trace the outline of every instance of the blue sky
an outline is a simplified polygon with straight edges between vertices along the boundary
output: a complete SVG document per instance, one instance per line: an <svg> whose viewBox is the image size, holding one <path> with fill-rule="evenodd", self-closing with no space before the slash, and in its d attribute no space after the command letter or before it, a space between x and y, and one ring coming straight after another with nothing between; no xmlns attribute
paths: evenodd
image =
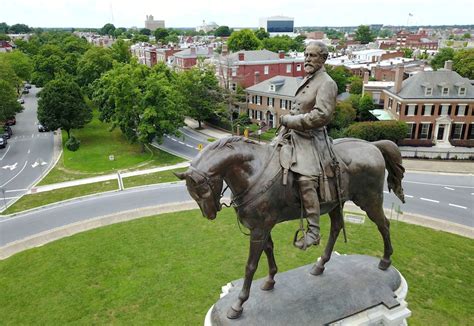
<svg viewBox="0 0 474 326"><path fill-rule="evenodd" d="M334 0L330 1L274 0L240 0L236 1L214 0L183 0L179 1L145 0L138 1L122 0L32 0L22 1L0 0L0 22L4 21L11 25L17 23L24 23L33 27L100 27L111 21L117 27L143 27L146 14L152 14L156 19L165 20L166 27L194 27L201 24L203 20L233 27L258 27L260 17L279 15L289 16L295 18L295 26L356 26L362 24L414 25L474 24L474 0L433 0L429 1L399 0L388 1L382 0Z"/></svg>

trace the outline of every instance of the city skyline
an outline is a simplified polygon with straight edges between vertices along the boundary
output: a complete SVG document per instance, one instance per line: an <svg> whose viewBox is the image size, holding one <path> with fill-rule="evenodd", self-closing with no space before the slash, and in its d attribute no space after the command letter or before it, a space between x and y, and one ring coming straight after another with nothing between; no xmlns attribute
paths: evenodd
<svg viewBox="0 0 474 326"><path fill-rule="evenodd" d="M87 0L40 0L24 5L7 1L2 6L0 21L9 24L23 23L33 27L56 27L99 28L108 23L112 23L117 27L144 27L145 16L152 14L156 20L165 20L166 27L194 27L202 24L202 20L232 27L258 27L259 18L280 15L294 17L295 26L352 26L376 24L399 26L428 25L459 25L474 24L472 16L474 5L470 0L459 0L451 1L448 7L444 1L436 0L427 3L414 3L409 0L390 1L362 0L355 2L348 0L336 0L329 3L310 3L300 0L290 2L279 0L263 0L259 1L241 0L238 6L223 5L221 0L208 0L205 6L195 1L182 1L179 5L171 6L160 1L141 1L139 6L132 2L123 0L109 1Z"/></svg>

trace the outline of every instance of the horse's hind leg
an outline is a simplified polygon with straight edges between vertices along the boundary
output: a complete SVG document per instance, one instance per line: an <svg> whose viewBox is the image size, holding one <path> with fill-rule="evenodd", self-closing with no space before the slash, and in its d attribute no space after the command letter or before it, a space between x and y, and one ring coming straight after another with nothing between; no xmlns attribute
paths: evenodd
<svg viewBox="0 0 474 326"><path fill-rule="evenodd" d="M342 210L337 205L329 214L331 221L331 228L329 238L325 249L323 254L312 269L310 273L314 275L321 275L325 269L324 265L330 260L333 249L341 229L343 225L343 217L341 212Z"/></svg>
<svg viewBox="0 0 474 326"><path fill-rule="evenodd" d="M271 235L269 235L268 238L264 251L267 257L268 264L269 268L269 274L265 282L265 283L262 284L261 289L266 291L271 290L274 288L275 280L274 282L274 277L277 272L277 267L276 262L274 256L273 247L274 247Z"/></svg>
<svg viewBox="0 0 474 326"><path fill-rule="evenodd" d="M393 250L391 243L390 234L390 221L386 217L383 209L382 202L384 196L380 195L380 200L375 200L364 208L369 218L376 224L381 235L384 243L384 253L383 257L379 263L379 269L386 270L391 264L391 257Z"/></svg>

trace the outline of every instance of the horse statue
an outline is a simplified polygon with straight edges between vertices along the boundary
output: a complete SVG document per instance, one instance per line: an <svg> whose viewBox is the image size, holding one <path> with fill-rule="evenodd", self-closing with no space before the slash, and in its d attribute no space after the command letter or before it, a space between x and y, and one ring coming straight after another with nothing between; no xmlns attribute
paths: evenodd
<svg viewBox="0 0 474 326"><path fill-rule="evenodd" d="M241 224L250 230L250 248L243 285L237 300L232 304L227 313L227 318L234 319L241 316L244 302L249 298L251 284L262 252L266 254L270 273L261 288L266 291L274 288L275 282L274 277L277 272L277 266L274 258L271 231L277 223L300 218L302 210L295 178L290 171L287 177L287 185L282 184L282 169L278 155L278 146L261 144L242 137L228 137L207 145L200 154L194 158L188 170L184 172L175 174L180 180L186 180L187 190L199 206L203 216L210 220L215 219L222 206L220 200L224 193L223 184L224 180L232 193L232 205ZM392 141L383 140L372 143L357 139L347 138L334 141L334 151L340 163L340 182L330 181L333 195L340 188L335 200L321 203L321 214L329 213L331 224L329 237L323 254L311 270L311 274L316 275L322 274L330 257L339 234L344 224L342 209L345 201L351 200L364 211L377 226L384 242L384 254L377 267L385 271L391 264L392 248L389 229L390 224L384 213L383 206L383 192L385 169L389 170L387 180L389 190L393 190L397 197L404 203L404 195L401 183L404 171L400 151Z"/></svg>

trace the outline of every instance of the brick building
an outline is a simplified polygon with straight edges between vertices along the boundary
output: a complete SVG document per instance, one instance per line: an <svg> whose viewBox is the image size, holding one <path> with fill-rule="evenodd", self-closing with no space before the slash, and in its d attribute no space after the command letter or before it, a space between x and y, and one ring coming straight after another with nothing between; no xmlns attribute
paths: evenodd
<svg viewBox="0 0 474 326"><path fill-rule="evenodd" d="M216 58L212 62L216 68L216 74L220 82L221 86L226 87L228 86L233 89L238 85L244 88L252 86L261 82L277 76L300 77L304 77L304 58L300 57L294 58L286 57L284 52L275 53L267 50L245 51L241 51L234 53L228 54L224 47L223 54Z"/></svg>
<svg viewBox="0 0 474 326"><path fill-rule="evenodd" d="M198 59L204 59L202 60L208 59L213 57L213 47L192 47L187 49L174 53L175 60L174 58L173 66L176 70L181 71L190 69L198 64Z"/></svg>
<svg viewBox="0 0 474 326"><path fill-rule="evenodd" d="M174 60L174 54L183 50L183 49L171 47L169 48L162 48L156 49L156 62L161 62L166 64L173 65L172 64Z"/></svg>
<svg viewBox="0 0 474 326"><path fill-rule="evenodd" d="M457 146L474 147L474 88L467 79L452 71L452 61L447 61L444 68L437 71L424 71L416 74L403 81L404 66L397 67L394 87L384 90L385 100L384 109L389 111L399 120L407 122L410 128L406 138L400 143L404 145L449 147L453 145Z"/></svg>

